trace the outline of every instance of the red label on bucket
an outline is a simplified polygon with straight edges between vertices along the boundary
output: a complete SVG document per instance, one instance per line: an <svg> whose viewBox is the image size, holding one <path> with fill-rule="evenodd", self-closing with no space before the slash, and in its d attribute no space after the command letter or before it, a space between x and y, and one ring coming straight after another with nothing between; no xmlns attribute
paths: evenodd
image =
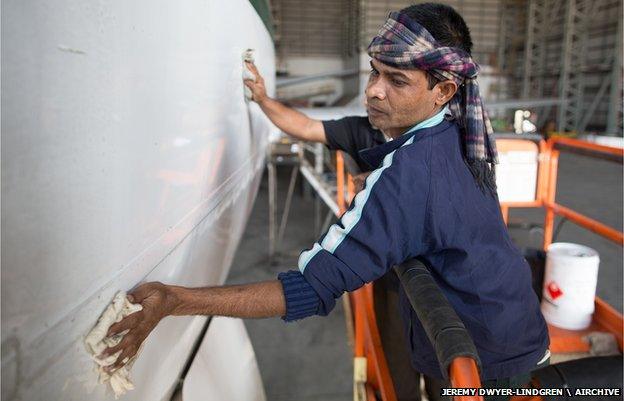
<svg viewBox="0 0 624 401"><path fill-rule="evenodd" d="M564 294L555 282L550 282L547 287L550 296L553 300L556 299L562 295Z"/></svg>

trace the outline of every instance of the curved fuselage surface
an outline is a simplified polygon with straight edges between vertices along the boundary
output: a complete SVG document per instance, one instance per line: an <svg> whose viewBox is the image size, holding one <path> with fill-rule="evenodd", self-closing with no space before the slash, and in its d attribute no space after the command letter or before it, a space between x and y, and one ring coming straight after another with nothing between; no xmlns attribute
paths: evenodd
<svg viewBox="0 0 624 401"><path fill-rule="evenodd" d="M269 92L274 94L274 50L270 35L250 3L243 0L217 1L62 1L8 0L2 6L2 400L110 400L113 395L102 385L97 385L93 365L82 344L84 337L117 290L128 290L143 280L190 286L215 285L224 281L257 191L269 132L273 127L255 104L244 102L241 54L253 47L258 68L263 72ZM131 372L137 388L124 396L124 400L159 400L169 397L204 323L206 317L170 317L163 320L148 339Z"/></svg>

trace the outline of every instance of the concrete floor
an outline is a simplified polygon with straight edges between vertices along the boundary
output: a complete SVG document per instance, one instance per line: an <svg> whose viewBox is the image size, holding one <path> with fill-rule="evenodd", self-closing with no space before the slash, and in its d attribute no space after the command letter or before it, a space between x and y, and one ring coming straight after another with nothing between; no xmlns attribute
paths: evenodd
<svg viewBox="0 0 624 401"><path fill-rule="evenodd" d="M338 301L336 309L326 318L314 317L298 322L286 324L279 319L247 320L246 325L256 352L268 400L274 401L297 400L321 400L332 401L352 399L352 354L348 345L342 306ZM234 262L228 280L229 284L275 279L279 272L296 268L299 252L311 246L315 240L313 216L314 202L303 198L296 192L280 256L270 265L268 259L268 205L266 174ZM562 154L560 160L557 201L611 226L622 229L622 165L592 160L581 156ZM601 260L597 294L622 312L622 248L576 226L570 222L565 222L556 240L574 242L590 246L599 252ZM540 230L510 229L512 236L519 246L538 246L541 242ZM524 209L511 211L511 222L542 224L543 213L537 210ZM278 197L279 207L283 205L291 167L279 169Z"/></svg>
<svg viewBox="0 0 624 401"><path fill-rule="evenodd" d="M245 323L256 353L268 400L272 401L311 400L339 401L352 399L352 354L347 342L344 312L340 301L334 310L328 317L313 317L296 322L286 323L279 319L247 320ZM288 225L286 229L280 255L270 264L268 258L268 186L265 174L245 232L234 260L227 282L231 284L276 279L279 272L297 268L297 262L300 251L311 246L317 238L314 234L313 201L303 199L299 190L295 192ZM278 203L280 212L285 200L291 167L278 168Z"/></svg>

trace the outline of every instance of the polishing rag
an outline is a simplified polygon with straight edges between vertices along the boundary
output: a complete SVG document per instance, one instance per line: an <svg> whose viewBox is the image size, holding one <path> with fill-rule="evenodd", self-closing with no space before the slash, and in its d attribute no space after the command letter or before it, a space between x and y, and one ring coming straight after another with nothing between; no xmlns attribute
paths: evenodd
<svg viewBox="0 0 624 401"><path fill-rule="evenodd" d="M117 345L128 331L127 330L109 337L106 335L111 325L122 320L126 316L142 310L141 304L134 304L130 303L126 296L126 292L118 292L113 300L103 312L94 328L89 332L84 341L87 351L96 364L96 371L99 375L99 381L101 384L108 382L113 390L116 399L130 390L135 389L130 376L130 369L138 353L129 360L125 362L125 365L110 374L103 369L108 366L114 363L122 351L119 351L102 359L98 357L105 349Z"/></svg>
<svg viewBox="0 0 624 401"><path fill-rule="evenodd" d="M245 62L249 62L254 63L254 58L253 49L248 49L242 54L243 64L243 80L250 80L255 82L255 76L247 67ZM245 101L251 101L253 97L253 94L250 88L243 84L244 89Z"/></svg>

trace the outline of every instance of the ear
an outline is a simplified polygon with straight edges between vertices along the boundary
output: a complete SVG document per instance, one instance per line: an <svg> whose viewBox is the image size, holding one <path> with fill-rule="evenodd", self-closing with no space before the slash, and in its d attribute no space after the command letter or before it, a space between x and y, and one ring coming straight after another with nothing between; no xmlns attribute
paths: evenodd
<svg viewBox="0 0 624 401"><path fill-rule="evenodd" d="M436 105L442 106L452 99L457 91L458 87L454 81L450 80L446 80L440 82L436 84L437 92L435 101Z"/></svg>

